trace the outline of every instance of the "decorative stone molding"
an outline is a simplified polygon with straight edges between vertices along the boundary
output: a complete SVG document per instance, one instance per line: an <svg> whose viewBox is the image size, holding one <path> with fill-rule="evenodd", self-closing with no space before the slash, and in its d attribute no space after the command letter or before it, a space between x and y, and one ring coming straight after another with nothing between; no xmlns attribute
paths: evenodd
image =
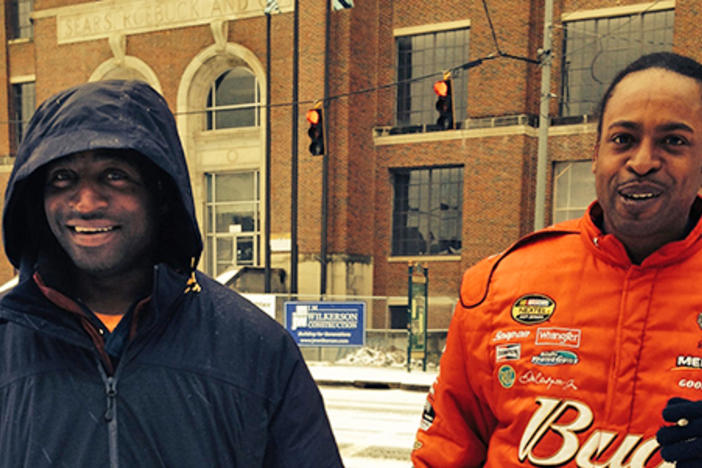
<svg viewBox="0 0 702 468"><path fill-rule="evenodd" d="M217 19L210 22L210 28L212 32L215 44L215 47L218 53L221 53L225 51L227 42L228 34L228 21L220 19Z"/></svg>
<svg viewBox="0 0 702 468"><path fill-rule="evenodd" d="M112 33L108 38L108 42L110 47L113 54L114 59L115 63L119 66L123 66L126 53L126 35L119 33Z"/></svg>

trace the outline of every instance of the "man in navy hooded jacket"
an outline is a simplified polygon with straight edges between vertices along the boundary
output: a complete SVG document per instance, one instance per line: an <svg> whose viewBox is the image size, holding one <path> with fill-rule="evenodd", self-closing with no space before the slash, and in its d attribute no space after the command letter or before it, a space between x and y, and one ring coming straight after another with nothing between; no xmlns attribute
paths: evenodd
<svg viewBox="0 0 702 468"><path fill-rule="evenodd" d="M172 115L164 99L146 84L133 81L107 81L76 86L51 97L40 106L28 126L6 192L3 225L5 248L9 259L20 272L19 284L0 300L0 467L82 466L165 467L334 467L342 466L319 393L294 342L282 328L240 296L193 269L203 248L194 212L188 171Z"/></svg>

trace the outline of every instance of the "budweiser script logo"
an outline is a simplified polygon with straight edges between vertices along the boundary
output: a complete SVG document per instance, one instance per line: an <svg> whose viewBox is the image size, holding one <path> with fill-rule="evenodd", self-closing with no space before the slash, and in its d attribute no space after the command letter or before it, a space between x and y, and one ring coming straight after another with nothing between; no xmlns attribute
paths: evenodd
<svg viewBox="0 0 702 468"><path fill-rule="evenodd" d="M536 402L540 405L529 421L520 441L518 455L520 463L526 460L538 467L563 466L574 461L578 468L644 468L659 446L654 436L644 440L642 435L627 434L622 437L618 433L601 429L595 429L581 446L577 434L590 428L594 420L592 411L585 403L574 400L564 400L546 397L537 397ZM536 448L548 432L556 433L561 439L561 445L545 456L543 449L538 451L541 455L535 455ZM577 414L570 422L560 423L559 418L569 410L575 410ZM610 447L614 448L615 439L619 439L619 444L608 460L601 459L600 455ZM675 468L673 463L661 462L655 468Z"/></svg>

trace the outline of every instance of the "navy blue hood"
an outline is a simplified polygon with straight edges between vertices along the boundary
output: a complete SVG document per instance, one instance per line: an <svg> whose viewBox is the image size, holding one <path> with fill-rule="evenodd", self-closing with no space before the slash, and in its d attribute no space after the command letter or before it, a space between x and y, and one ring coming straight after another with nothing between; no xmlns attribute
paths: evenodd
<svg viewBox="0 0 702 468"><path fill-rule="evenodd" d="M185 158L173 117L164 98L146 83L135 81L114 80L89 83L73 87L58 93L40 105L28 125L7 186L3 219L3 235L6 254L15 267L35 261L41 248L35 231L45 219L41 203L41 189L32 178L41 167L54 160L74 153L97 149L130 150L146 158L165 175L170 192L166 198L173 206L167 224L160 227L159 245L170 255L165 261L178 268L189 268L200 257L202 242L195 215L189 176Z"/></svg>

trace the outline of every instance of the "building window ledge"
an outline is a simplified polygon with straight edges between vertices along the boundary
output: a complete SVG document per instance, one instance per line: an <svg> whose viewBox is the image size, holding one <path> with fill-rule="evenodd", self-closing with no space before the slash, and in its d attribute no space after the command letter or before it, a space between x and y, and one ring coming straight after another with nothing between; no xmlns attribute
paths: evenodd
<svg viewBox="0 0 702 468"><path fill-rule="evenodd" d="M22 38L18 38L10 39L7 41L8 45L12 45L29 43L32 42L32 38L28 38L24 37Z"/></svg>
<svg viewBox="0 0 702 468"><path fill-rule="evenodd" d="M461 255L418 255L416 256L392 256L388 258L388 263L399 263L418 262L425 263L432 262L456 262L461 260Z"/></svg>

